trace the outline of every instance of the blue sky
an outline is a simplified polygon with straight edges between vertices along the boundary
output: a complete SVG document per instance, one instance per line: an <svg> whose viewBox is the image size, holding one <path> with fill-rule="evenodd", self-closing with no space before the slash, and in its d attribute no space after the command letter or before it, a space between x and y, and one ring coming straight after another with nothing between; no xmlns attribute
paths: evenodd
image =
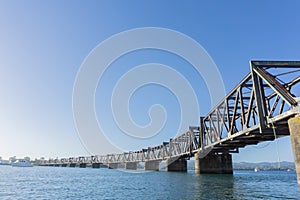
<svg viewBox="0 0 300 200"><path fill-rule="evenodd" d="M300 60L300 23L298 9L300 5L299 1L256 1L246 2L234 1L230 2L212 1L208 2L196 1L86 1L0 1L0 8L0 111L0 143L0 156L5 158L15 155L19 157L29 156L34 157L57 157L89 155L81 143L74 124L72 110L72 95L75 78L82 63L91 51L101 42L113 35L133 28L152 27L161 27L178 31L192 38L204 47L216 64L222 76L225 88L227 92L237 84L249 71L249 59L268 60ZM108 132L113 125L103 119L110 111L100 99L110 97L114 79L122 75L118 66L124 66L128 70L136 65L152 62L162 63L170 65L188 78L198 98L201 115L205 115L211 107L203 79L194 73L192 69L180 67L189 65L184 61L168 53L148 50L140 52L134 52L117 60L103 78L98 87L95 95L97 116L105 121L105 126ZM132 145L133 148L141 148L145 145L154 145L170 138L166 132L175 131L180 117L177 100L167 89L156 85L150 85L142 88L132 96L129 109L136 123L144 125L149 122L147 111L152 104L159 103L165 105L168 116L162 135L158 138ZM277 161L277 156L275 142L268 145L264 143L255 147L247 147L234 156L234 161ZM293 161L289 137L278 140L281 160ZM111 139L120 145L128 145L126 138L119 142L113 134Z"/></svg>

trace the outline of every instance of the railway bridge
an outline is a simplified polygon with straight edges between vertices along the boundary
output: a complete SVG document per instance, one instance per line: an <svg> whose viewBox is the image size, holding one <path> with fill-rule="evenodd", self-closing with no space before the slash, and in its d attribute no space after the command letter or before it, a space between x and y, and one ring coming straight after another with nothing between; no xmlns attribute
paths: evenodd
<svg viewBox="0 0 300 200"><path fill-rule="evenodd" d="M187 160L194 156L195 162L195 173L233 173L232 164L232 153L238 153L240 148L250 145L255 145L261 142L274 140L281 137L290 136L293 150L298 180L298 184L300 184L300 89L300 61L250 61L250 73L247 75L205 116L200 117L200 122L198 126L189 126L187 131L168 141L156 146L134 151L117 154L99 155L45 160L41 165L54 166L86 167L88 165L95 168L106 166L110 168L117 168L122 164L127 169L137 169L138 163L143 162L145 170L158 170L160 161L166 161L166 171L187 171Z"/></svg>

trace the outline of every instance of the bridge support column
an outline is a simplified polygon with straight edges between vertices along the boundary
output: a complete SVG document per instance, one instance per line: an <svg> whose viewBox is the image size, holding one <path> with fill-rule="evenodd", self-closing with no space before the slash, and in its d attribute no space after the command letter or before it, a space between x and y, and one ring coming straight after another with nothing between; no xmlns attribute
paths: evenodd
<svg viewBox="0 0 300 200"><path fill-rule="evenodd" d="M288 122L289 127L290 135L292 146L294 157L295 166L296 170L297 176L298 185L300 186L300 116L296 116L296 117L289 119Z"/></svg>
<svg viewBox="0 0 300 200"><path fill-rule="evenodd" d="M146 161L145 163L144 170L148 170L157 171L159 170L159 167L160 161Z"/></svg>
<svg viewBox="0 0 300 200"><path fill-rule="evenodd" d="M106 164L100 163L100 168L108 168L108 164Z"/></svg>
<svg viewBox="0 0 300 200"><path fill-rule="evenodd" d="M187 170L187 160L183 158L175 159L176 158L171 158L166 160L166 171L171 172L171 171L180 172L186 172Z"/></svg>
<svg viewBox="0 0 300 200"><path fill-rule="evenodd" d="M100 168L100 163L92 163L92 166L90 167L95 168Z"/></svg>
<svg viewBox="0 0 300 200"><path fill-rule="evenodd" d="M197 152L195 155L195 173L198 174L208 173L215 174L233 174L232 162L232 158L231 154L226 153L224 154L209 154L207 155L203 158L199 158L199 156Z"/></svg>
<svg viewBox="0 0 300 200"><path fill-rule="evenodd" d="M109 163L108 166L109 169L117 169L118 167L118 163Z"/></svg>
<svg viewBox="0 0 300 200"><path fill-rule="evenodd" d="M135 162L129 162L125 163L125 169L130 170L136 170L137 168L137 163Z"/></svg>
<svg viewBox="0 0 300 200"><path fill-rule="evenodd" d="M81 168L86 168L86 163L80 163L79 166Z"/></svg>
<svg viewBox="0 0 300 200"><path fill-rule="evenodd" d="M70 165L69 163L69 167L74 167L72 168L76 167L76 164L75 163L71 163Z"/></svg>

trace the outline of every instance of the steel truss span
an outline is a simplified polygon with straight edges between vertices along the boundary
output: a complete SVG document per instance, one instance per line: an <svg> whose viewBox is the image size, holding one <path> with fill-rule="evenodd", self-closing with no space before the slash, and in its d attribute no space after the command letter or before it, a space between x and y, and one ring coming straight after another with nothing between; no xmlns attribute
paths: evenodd
<svg viewBox="0 0 300 200"><path fill-rule="evenodd" d="M300 113L299 104L300 98L300 61L250 61L250 73L246 76L228 93L226 97L205 116L200 117L200 122L199 126L190 126L188 130L174 138L157 146L144 149L116 154L101 155L45 160L41 165L83 164L103 163L105 164L116 163L141 162L154 161L160 161L173 158L188 158L193 157L196 152L201 159L209 153L221 154L222 153L238 153L240 148L250 145L254 145L264 141L270 141L280 137L289 135L288 120Z"/></svg>

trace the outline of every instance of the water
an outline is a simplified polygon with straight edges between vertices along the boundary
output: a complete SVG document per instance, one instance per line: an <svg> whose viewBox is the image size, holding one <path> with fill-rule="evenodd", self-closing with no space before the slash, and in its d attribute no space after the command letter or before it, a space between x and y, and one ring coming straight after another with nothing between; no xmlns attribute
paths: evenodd
<svg viewBox="0 0 300 200"><path fill-rule="evenodd" d="M195 175L192 170L187 173L165 172L132 173L128 173L118 170L104 169L47 167L20 168L8 166L0 166L0 199L79 199L145 199L149 200L156 199L227 199L284 199L300 199L299 190L297 184L296 173L293 171L261 171L257 173L250 171L235 171L233 175Z"/></svg>

